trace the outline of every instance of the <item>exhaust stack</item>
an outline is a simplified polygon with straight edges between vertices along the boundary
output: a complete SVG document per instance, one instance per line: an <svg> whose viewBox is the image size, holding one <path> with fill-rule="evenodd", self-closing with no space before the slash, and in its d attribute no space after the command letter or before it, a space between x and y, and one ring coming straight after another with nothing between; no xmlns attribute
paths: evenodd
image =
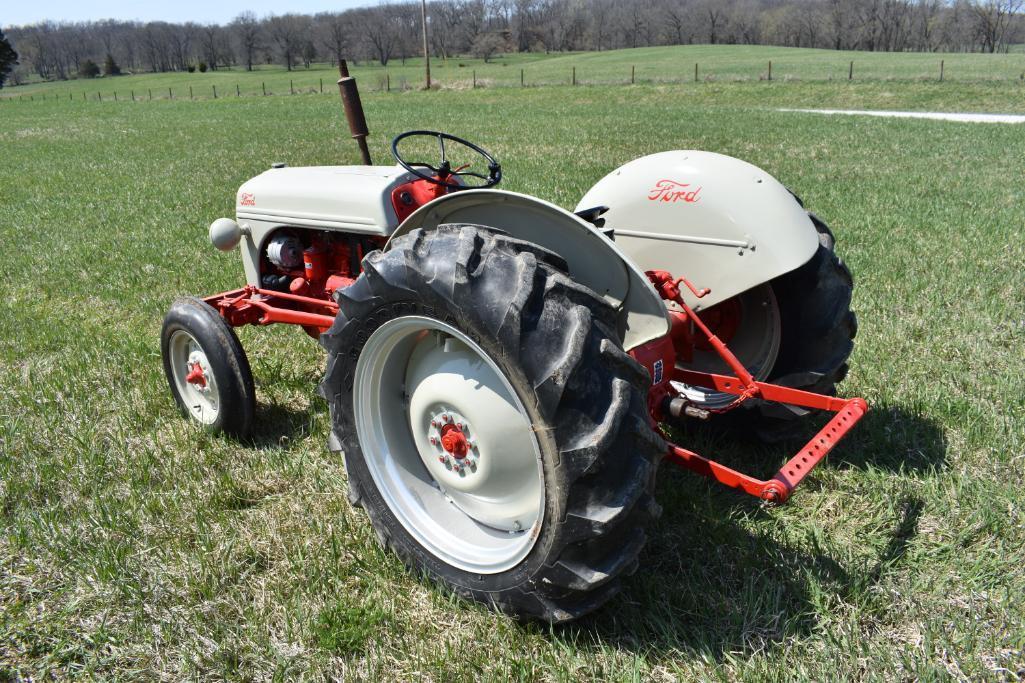
<svg viewBox="0 0 1025 683"><path fill-rule="evenodd" d="M366 139L369 133L355 78L349 75L346 60L339 60L339 67L340 78L337 82L346 118L349 125L351 135L359 147L363 164L368 165L372 163Z"/></svg>

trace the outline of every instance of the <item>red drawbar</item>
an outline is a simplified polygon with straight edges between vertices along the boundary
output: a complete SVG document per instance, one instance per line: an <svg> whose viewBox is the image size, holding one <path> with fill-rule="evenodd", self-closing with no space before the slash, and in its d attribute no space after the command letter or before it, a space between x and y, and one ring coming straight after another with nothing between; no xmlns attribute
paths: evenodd
<svg viewBox="0 0 1025 683"><path fill-rule="evenodd" d="M756 381L762 399L809 408L831 411L837 413L830 422L770 479L765 481L746 475L670 442L668 457L676 463L728 486L773 503L784 503L803 479L837 444L865 414L869 408L862 398L842 399ZM746 389L736 378L689 371L675 370L673 379L695 386L700 386L738 395Z"/></svg>
<svg viewBox="0 0 1025 683"><path fill-rule="evenodd" d="M756 381L734 355L686 303L679 289L681 283L687 286L696 297L701 298L710 290L699 290L684 278L676 278L664 271L649 271L647 275L663 298L676 302L683 310L684 321L675 321L674 329L682 322L690 322L710 348L714 349L736 375L730 376L673 368L672 380L734 395L739 398L727 407L732 409L747 399L757 396L762 400L837 413L823 429L780 469L770 480L764 481L742 473L670 442L668 446L667 457L686 468L767 501L778 504L785 502L803 479L821 461L867 412L868 406L862 398L842 399L763 382ZM651 392L661 394L663 390L653 387Z"/></svg>

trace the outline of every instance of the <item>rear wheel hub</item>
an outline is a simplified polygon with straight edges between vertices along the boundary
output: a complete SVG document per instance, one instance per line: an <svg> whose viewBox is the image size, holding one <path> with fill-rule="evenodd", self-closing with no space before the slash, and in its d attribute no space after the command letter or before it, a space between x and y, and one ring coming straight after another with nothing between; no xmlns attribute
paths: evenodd
<svg viewBox="0 0 1025 683"><path fill-rule="evenodd" d="M461 475L476 472L478 461L480 456L475 442L470 435L471 431L469 421L459 413L452 411L444 411L433 417L428 430L428 442L436 453L438 462Z"/></svg>
<svg viewBox="0 0 1025 683"><path fill-rule="evenodd" d="M521 562L535 542L543 517L545 496L539 446L527 412L498 365L479 346L456 327L427 317L411 316L390 320L369 337L357 362L353 405L357 431L367 467L387 505L405 528L423 546L456 567L480 573L497 573Z"/></svg>

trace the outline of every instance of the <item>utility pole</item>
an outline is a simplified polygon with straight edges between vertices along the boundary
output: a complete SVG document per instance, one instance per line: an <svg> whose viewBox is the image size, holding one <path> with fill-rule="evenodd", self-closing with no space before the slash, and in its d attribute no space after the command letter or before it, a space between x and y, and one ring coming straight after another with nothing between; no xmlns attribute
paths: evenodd
<svg viewBox="0 0 1025 683"><path fill-rule="evenodd" d="M422 0L422 24L423 50L425 62L425 67L426 89L430 91L431 87L430 62L428 44L427 17L426 0Z"/></svg>

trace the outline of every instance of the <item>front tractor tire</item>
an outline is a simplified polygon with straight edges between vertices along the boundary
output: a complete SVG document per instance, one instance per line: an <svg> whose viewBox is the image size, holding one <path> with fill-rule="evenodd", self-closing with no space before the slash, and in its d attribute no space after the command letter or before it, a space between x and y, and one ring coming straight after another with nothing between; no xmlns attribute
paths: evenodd
<svg viewBox="0 0 1025 683"><path fill-rule="evenodd" d="M248 359L234 331L216 310L199 298L182 298L175 301L165 317L161 334L161 350L165 375L176 403L183 414L212 433L222 432L238 438L247 436L253 425L255 410L255 388Z"/></svg>
<svg viewBox="0 0 1025 683"><path fill-rule="evenodd" d="M366 256L361 277L337 296L341 314L321 340L330 355L321 392L330 404L333 442L344 454L351 502L364 508L382 544L393 549L407 565L465 597L486 603L519 618L561 622L580 617L604 604L619 588L621 577L634 571L648 526L661 510L653 500L654 475L666 447L649 423L646 402L649 379L645 370L624 352L615 330L615 312L604 299L567 276L565 263L556 254L477 225L453 224L396 238L389 250Z"/></svg>

